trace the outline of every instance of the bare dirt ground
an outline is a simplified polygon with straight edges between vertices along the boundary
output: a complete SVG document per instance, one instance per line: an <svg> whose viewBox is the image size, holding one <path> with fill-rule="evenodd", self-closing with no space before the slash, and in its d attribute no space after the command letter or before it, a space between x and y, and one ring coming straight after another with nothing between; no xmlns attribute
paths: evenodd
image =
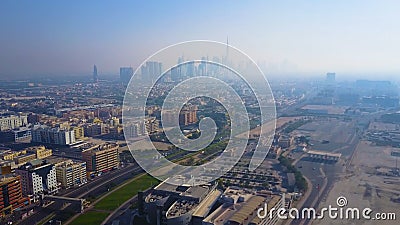
<svg viewBox="0 0 400 225"><path fill-rule="evenodd" d="M397 130L395 129L399 128L399 125L389 123L375 122L371 122L369 126L369 130L377 130L382 131L393 130Z"/></svg>
<svg viewBox="0 0 400 225"><path fill-rule="evenodd" d="M320 207L326 207L329 205L336 207L336 199L340 196L346 197L348 201L347 207L356 207L362 210L367 207L373 209L372 218L376 212L383 213L396 213L397 220L388 220L384 221L380 220L333 220L327 218L321 221L317 221L312 224L389 224L399 224L400 216L400 203L391 200L400 197L400 177L379 175L377 169L382 168L388 171L395 167L395 158L390 155L392 148L383 146L373 146L370 142L362 141L358 145L354 156L348 167L346 172L331 190L325 202L320 203Z"/></svg>
<svg viewBox="0 0 400 225"><path fill-rule="evenodd" d="M314 141L328 140L331 142L338 143L347 143L350 141L349 139L354 131L354 126L351 122L345 121L339 119L331 118L327 118L323 120L314 121L310 123L304 125L297 130L307 133L308 132L308 136L309 134Z"/></svg>
<svg viewBox="0 0 400 225"><path fill-rule="evenodd" d="M161 151L168 150L169 150L168 148L173 146L173 145L162 142L153 142L154 147L157 147L155 148Z"/></svg>
<svg viewBox="0 0 400 225"><path fill-rule="evenodd" d="M281 117L276 120L276 129L278 129L288 122L296 120L301 118L303 117ZM263 130L263 133L268 133L272 132L275 128L273 125L273 121L271 121L267 123L263 126L267 129ZM257 127L249 131L251 136L260 134L260 127ZM244 132L243 134L239 134L238 137L246 138Z"/></svg>
<svg viewBox="0 0 400 225"><path fill-rule="evenodd" d="M336 106L328 105L307 105L303 107L302 108L302 109L311 110L325 110L329 113L327 114L344 114L345 111L347 107Z"/></svg>

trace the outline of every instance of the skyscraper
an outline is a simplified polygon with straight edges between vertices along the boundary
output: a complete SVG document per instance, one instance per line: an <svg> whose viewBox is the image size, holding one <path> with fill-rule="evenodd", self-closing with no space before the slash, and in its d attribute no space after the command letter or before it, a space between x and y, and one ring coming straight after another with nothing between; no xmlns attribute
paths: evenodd
<svg viewBox="0 0 400 225"><path fill-rule="evenodd" d="M133 75L134 72L132 67L121 67L120 70L120 78L121 82L125 83L129 83L130 80Z"/></svg>
<svg viewBox="0 0 400 225"><path fill-rule="evenodd" d="M149 61L144 65L142 65L141 70L142 81L143 80L148 81L152 81L160 76L162 72L162 64L161 62Z"/></svg>
<svg viewBox="0 0 400 225"><path fill-rule="evenodd" d="M98 66L94 65L93 74L93 80L95 83L98 82L98 74L97 67Z"/></svg>
<svg viewBox="0 0 400 225"><path fill-rule="evenodd" d="M326 76L326 81L329 83L335 83L335 79L336 75L335 73L327 73Z"/></svg>

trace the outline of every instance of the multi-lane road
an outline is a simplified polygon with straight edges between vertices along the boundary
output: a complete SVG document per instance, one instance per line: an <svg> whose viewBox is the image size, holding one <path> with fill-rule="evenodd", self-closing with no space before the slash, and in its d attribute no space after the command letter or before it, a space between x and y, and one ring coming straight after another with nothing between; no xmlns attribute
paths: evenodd
<svg viewBox="0 0 400 225"><path fill-rule="evenodd" d="M134 177L145 172L135 163L133 163L121 168L104 173L100 176L95 178L84 185L80 187L72 189L59 191L58 195L67 197L88 199L97 198L103 194L109 191L113 188ZM77 210L76 206L70 204L64 205L60 202L55 202L45 207L36 206L35 213L27 218L18 222L17 224L30 225L34 225L41 221L47 220L50 221L50 220L57 221L57 220L64 221L67 219L65 215L70 214ZM174 154L169 160L176 160L184 157L188 152L178 152L178 154Z"/></svg>
<svg viewBox="0 0 400 225"><path fill-rule="evenodd" d="M349 161L354 153L359 142L359 135L355 129L354 132L349 139L350 141L346 145L336 149L333 149L332 152L340 153L342 154L342 158L339 162L335 163L328 163L325 161L311 160L300 153L292 153L293 158L302 158L299 160L297 160L295 165L302 174L308 179L311 184L311 188L309 196L305 200L300 210L304 208L313 208L317 210L320 207L322 207L321 202L324 202L331 189L340 176L345 172L346 162ZM293 220L290 224L297 224L306 225L311 223L311 220ZM356 120L354 123L356 124Z"/></svg>
<svg viewBox="0 0 400 225"><path fill-rule="evenodd" d="M58 195L63 196L75 198L84 198L97 197L105 193L111 189L111 187L116 186L133 177L143 172L143 170L135 164L130 164L123 168L122 168L108 172L99 177L97 177L88 183L80 187L60 192ZM54 214L53 220L59 220L65 217L64 213L70 213L76 210L76 206L72 205L69 205L64 208L62 202L55 202L45 207L36 207L34 214L23 220L18 223L19 224L29 225L32 224L33 225L43 220L50 215Z"/></svg>

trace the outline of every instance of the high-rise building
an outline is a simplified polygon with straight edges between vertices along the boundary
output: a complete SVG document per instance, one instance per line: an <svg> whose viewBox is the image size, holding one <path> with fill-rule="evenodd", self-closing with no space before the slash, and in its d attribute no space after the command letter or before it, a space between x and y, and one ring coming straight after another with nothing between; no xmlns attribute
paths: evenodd
<svg viewBox="0 0 400 225"><path fill-rule="evenodd" d="M36 114L30 113L27 117L27 122L33 124L39 123L40 122L40 118L38 114Z"/></svg>
<svg viewBox="0 0 400 225"><path fill-rule="evenodd" d="M147 119L146 117L145 123L145 127L148 134L150 134L158 132L159 128L159 121L155 118L157 117L148 117Z"/></svg>
<svg viewBox="0 0 400 225"><path fill-rule="evenodd" d="M84 127L84 135L90 137L96 136L98 135L105 134L109 133L109 127L107 124L101 123L94 123L90 124L86 124Z"/></svg>
<svg viewBox="0 0 400 225"><path fill-rule="evenodd" d="M21 178L20 176L16 176L14 177L7 177L0 180L0 211L2 216L4 216L10 214L15 210L19 208L21 208L27 205L29 205L29 198L25 197L23 197L22 192L21 182Z"/></svg>
<svg viewBox="0 0 400 225"><path fill-rule="evenodd" d="M329 83L335 83L335 79L336 75L335 73L327 73L326 76L326 81Z"/></svg>
<svg viewBox="0 0 400 225"><path fill-rule="evenodd" d="M73 127L75 138L76 139L84 139L85 135L84 137L84 127L80 126L75 126L77 127Z"/></svg>
<svg viewBox="0 0 400 225"><path fill-rule="evenodd" d="M208 72L208 65L207 60L208 62L208 58L204 57L201 58L202 62L199 64L198 69L199 76L200 75L204 76L209 75Z"/></svg>
<svg viewBox="0 0 400 225"><path fill-rule="evenodd" d="M58 192L58 189L56 177L56 170L54 165L45 163L42 161L35 160L17 168L14 173L21 176L22 192L24 195L29 197L35 202L40 199L40 194L54 194Z"/></svg>
<svg viewBox="0 0 400 225"><path fill-rule="evenodd" d="M187 126L185 125L193 124L197 122L197 106L193 105L191 105L181 110L181 111L179 115L179 124L182 125Z"/></svg>
<svg viewBox="0 0 400 225"><path fill-rule="evenodd" d="M94 65L93 74L93 80L95 83L98 82L98 72L97 67L98 66Z"/></svg>
<svg viewBox="0 0 400 225"><path fill-rule="evenodd" d="M135 121L137 122L132 122L128 123L123 127L123 131L126 138L133 138L144 135L144 122L140 121Z"/></svg>
<svg viewBox="0 0 400 225"><path fill-rule="evenodd" d="M134 72L132 67L121 67L120 70L120 78L121 82L125 83L129 83L129 82L132 77Z"/></svg>
<svg viewBox="0 0 400 225"><path fill-rule="evenodd" d="M70 145L76 143L75 135L74 130L68 129L54 128L50 128L46 126L40 125L35 125L32 130L32 142L37 143L57 144L58 145Z"/></svg>
<svg viewBox="0 0 400 225"><path fill-rule="evenodd" d="M65 160L57 163L55 163L56 170L56 174L57 182L60 183L62 188L66 189L77 186L87 183L86 172L86 162L69 160Z"/></svg>
<svg viewBox="0 0 400 225"><path fill-rule="evenodd" d="M89 172L103 172L118 167L119 163L118 154L118 145L113 143L102 143L104 144L90 146L86 148L82 149L82 160L86 162L87 170Z"/></svg>
<svg viewBox="0 0 400 225"><path fill-rule="evenodd" d="M149 81L155 81L156 78L161 75L162 71L162 63L160 62L153 61L149 61L145 63L147 64L146 65L142 65L141 70L141 72L142 80Z"/></svg>
<svg viewBox="0 0 400 225"><path fill-rule="evenodd" d="M11 116L0 117L0 131L12 130L16 128L18 128L24 126L28 124L27 116L21 115L20 116L10 115Z"/></svg>
<svg viewBox="0 0 400 225"><path fill-rule="evenodd" d="M28 127L21 127L11 130L4 131L0 131L0 142L18 142L29 141L31 138L31 129Z"/></svg>

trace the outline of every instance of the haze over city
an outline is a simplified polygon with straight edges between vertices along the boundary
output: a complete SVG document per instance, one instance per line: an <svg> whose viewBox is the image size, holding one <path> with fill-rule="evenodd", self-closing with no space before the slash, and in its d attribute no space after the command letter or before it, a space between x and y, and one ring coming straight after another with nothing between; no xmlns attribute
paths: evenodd
<svg viewBox="0 0 400 225"><path fill-rule="evenodd" d="M0 44L0 78L31 78L37 76L53 76L90 75L93 64L98 65L100 74L117 75L120 66L131 66L135 68L145 59L156 51L169 45L184 41L203 39L224 42L228 39L230 44L244 51L256 61L267 75L317 76L329 71L336 71L339 80L349 76L376 78L376 77L395 78L400 71L400 45L398 41L400 37L400 3L396 1L243 1L234 4L230 1L200 1L190 2L170 1L166 2L148 1L118 1L113 4L108 4L104 1L87 1L76 4L66 1L44 1L39 4L35 2L0 1L0 25L1 29Z"/></svg>
<svg viewBox="0 0 400 225"><path fill-rule="evenodd" d="M0 5L0 225L270 225L397 224L400 216L400 1L226 1L3 1Z"/></svg>

